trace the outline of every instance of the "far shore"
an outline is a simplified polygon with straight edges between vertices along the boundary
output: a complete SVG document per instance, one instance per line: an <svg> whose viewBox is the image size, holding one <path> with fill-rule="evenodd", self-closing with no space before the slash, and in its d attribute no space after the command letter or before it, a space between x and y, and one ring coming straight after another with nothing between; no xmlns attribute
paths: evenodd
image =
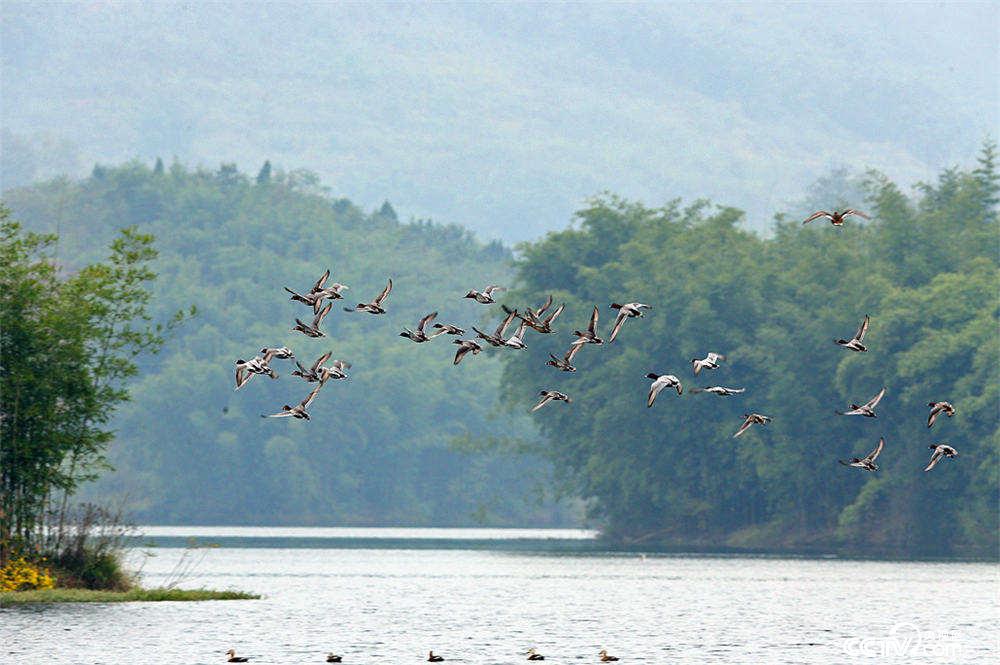
<svg viewBox="0 0 1000 665"><path fill-rule="evenodd" d="M126 591L114 591L71 588L57 588L53 589L0 592L0 608L22 604L45 603L87 603L184 601L233 600L258 600L261 595L240 591L221 591L206 589L168 589L164 588L142 589L134 589Z"/></svg>

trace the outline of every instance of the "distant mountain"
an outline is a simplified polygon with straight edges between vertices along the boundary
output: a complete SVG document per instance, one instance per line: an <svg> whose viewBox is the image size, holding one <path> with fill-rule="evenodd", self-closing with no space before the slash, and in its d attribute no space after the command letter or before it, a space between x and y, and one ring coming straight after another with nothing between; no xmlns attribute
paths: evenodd
<svg viewBox="0 0 1000 665"><path fill-rule="evenodd" d="M902 183L931 179L939 168L962 161L996 125L1000 75L996 29L1000 12L996 3L861 5L739 3L719 5L663 4L494 5L314 3L296 6L240 3L4 3L2 11L2 185L7 188L58 173L83 176L95 162L116 163L135 157L151 162L157 155L214 168L220 160L255 169L267 158L286 169L302 165L318 173L336 195L349 195L368 209L391 197L401 216L463 223L487 239L528 240L562 227L568 214L594 193L609 190L634 200L663 201L678 195L738 203L747 213L746 225L758 230L817 178L835 168L878 168Z"/></svg>
<svg viewBox="0 0 1000 665"><path fill-rule="evenodd" d="M57 259L68 270L100 255L117 228L133 224L157 237L155 304L161 317L194 304L199 313L177 330L159 356L144 359L130 402L116 415L117 435L110 457L117 469L86 494L105 498L127 495L135 519L153 523L348 525L563 525L576 523L574 514L544 491L550 468L532 455L460 451L458 443L494 436L521 442L522 449L538 438L525 416L494 417L500 366L489 351L453 367L454 346L446 335L419 346L397 335L430 311L439 311L438 320L468 326L490 320L491 309L462 298L468 289L511 279L511 252L499 242L481 243L462 227L400 222L389 202L367 215L349 201L320 195L314 174L265 169L254 179L228 166L212 171L135 164L99 169L81 181L59 180L8 192L5 201L29 230L59 232ZM313 386L291 376L292 362L273 360L279 380L260 377L234 393L234 360L252 357L264 346L289 345L306 366L326 351L353 364L349 380L328 383L311 408L312 422L260 418L302 399ZM350 288L322 324L328 337L313 340L289 331L295 317L311 319L311 309L289 300L283 286L305 291L328 268ZM383 316L343 312L341 306L375 298L389 278L395 282Z"/></svg>

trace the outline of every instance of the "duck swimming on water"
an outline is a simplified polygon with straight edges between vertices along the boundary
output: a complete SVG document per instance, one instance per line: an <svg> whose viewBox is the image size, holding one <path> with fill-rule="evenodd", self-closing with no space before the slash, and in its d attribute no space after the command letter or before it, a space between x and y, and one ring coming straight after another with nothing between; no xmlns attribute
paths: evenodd
<svg viewBox="0 0 1000 665"><path fill-rule="evenodd" d="M427 662L442 662L445 660L442 656L433 654L433 651L429 651Z"/></svg>
<svg viewBox="0 0 1000 665"><path fill-rule="evenodd" d="M249 661L249 658L245 657L238 657L234 649L230 649L225 653L228 657L227 662L234 663L244 663Z"/></svg>
<svg viewBox="0 0 1000 665"><path fill-rule="evenodd" d="M537 652L535 648L530 648L527 652L527 661L541 661L545 660L545 657Z"/></svg>
<svg viewBox="0 0 1000 665"><path fill-rule="evenodd" d="M329 653L326 658L326 662L331 663L342 663L342 658L340 655Z"/></svg>
<svg viewBox="0 0 1000 665"><path fill-rule="evenodd" d="M601 663L602 662L612 662L619 661L619 658L615 656L609 655L605 649L602 649L599 653Z"/></svg>

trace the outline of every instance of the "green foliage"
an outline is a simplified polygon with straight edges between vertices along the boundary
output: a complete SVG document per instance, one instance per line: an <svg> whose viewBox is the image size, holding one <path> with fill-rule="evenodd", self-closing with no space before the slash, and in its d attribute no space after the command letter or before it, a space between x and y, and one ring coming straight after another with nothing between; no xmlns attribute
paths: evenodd
<svg viewBox="0 0 1000 665"><path fill-rule="evenodd" d="M548 292L567 304L558 335L529 337L525 355L505 357L503 384L511 409L526 411L540 387L567 392L575 403L543 409L535 415L561 479L577 489L612 536L627 542L648 540L771 548L847 547L853 551L996 555L998 542L998 410L1000 391L996 182L991 146L987 146L976 172L948 170L911 200L883 176L871 172L865 182L873 223L850 222L843 228L781 220L766 240L740 228L741 212L700 202L653 209L605 195L578 213L575 227L520 246L519 288L508 300L526 305L541 302ZM583 348L576 358L577 374L565 374L543 367L548 353L561 355L595 303L599 304L605 333L614 315L610 302L647 302L656 308L643 319L628 321L615 344ZM686 387L683 397L664 393L651 410L645 404L648 371L678 374ZM838 417L832 411L875 394L883 385L889 387L877 420ZM867 453L883 434L887 441L878 472L870 475L838 466L836 459ZM835 337L851 335L865 314L872 315L868 354L854 354L830 343ZM960 457L926 475L927 445L944 440L959 449ZM728 355L722 368L693 377L689 360L713 350ZM928 401L953 401L959 414L926 430ZM745 411L772 415L773 423L732 439ZM689 394L690 386L746 386L747 394L728 398Z"/></svg>
<svg viewBox="0 0 1000 665"><path fill-rule="evenodd" d="M134 233L155 234L161 254L151 267L161 276L152 313L158 321L195 302L198 315L178 330L159 356L141 358L141 374L130 378L131 405L115 416L114 473L89 495L128 494L137 520L165 523L337 524L508 525L567 523L567 511L539 502L534 491L550 474L538 460L504 452L476 453L453 447L452 439L506 432L525 437L535 436L529 420L522 416L507 422L492 418L501 366L488 352L455 368L450 336L418 346L396 334L432 310L440 311L439 320L465 326L479 323L487 309L460 297L470 288L512 279L511 252L500 243L481 244L462 228L424 222L400 223L389 203L368 215L346 200L329 198L314 173L276 169L255 181L228 164L215 171L190 171L175 163L160 177L143 165L135 163L104 169L80 182L56 181L8 193L9 203L32 229L60 230L59 259L80 266L123 225L136 225ZM304 398L311 387L290 375L291 361L274 360L279 381L259 377L237 393L233 391L233 361L253 356L264 346L289 345L306 366L327 350L354 364L348 381L329 383L311 408L311 423L260 419L259 415ZM328 267L334 279L351 286L322 324L327 337L314 340L289 331L295 317L311 316L310 309L289 300L282 287L305 290ZM373 298L389 276L396 284L381 317L343 313L341 306Z"/></svg>
<svg viewBox="0 0 1000 665"><path fill-rule="evenodd" d="M137 373L137 355L156 351L162 343L162 327L150 324L148 287L156 275L148 266L156 257L152 236L125 227L111 241L108 259L81 266L69 275L50 257L58 237L24 232L5 208L0 207L0 390L3 400L0 433L0 563L5 562L12 548L28 549L36 545L55 497L71 495L82 481L93 479L95 472L106 465L105 451L113 433L107 425L117 406L129 398L126 381ZM58 519L61 524L66 505L64 499Z"/></svg>

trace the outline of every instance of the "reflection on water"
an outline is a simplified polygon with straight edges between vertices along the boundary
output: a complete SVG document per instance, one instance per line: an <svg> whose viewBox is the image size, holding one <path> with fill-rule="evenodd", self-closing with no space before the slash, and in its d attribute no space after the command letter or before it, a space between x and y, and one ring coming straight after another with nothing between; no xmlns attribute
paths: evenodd
<svg viewBox="0 0 1000 665"><path fill-rule="evenodd" d="M220 663L231 646L257 663L320 663L328 650L345 654L347 663L420 663L432 648L452 662L491 664L526 662L525 650L534 646L552 662L595 662L602 647L622 657L622 663L707 663L992 662L997 652L998 589L996 565L983 563L865 562L828 560L655 556L447 549L241 548L204 549L204 558L179 586L245 589L265 594L260 601L39 606L0 609L0 663ZM147 587L172 579L184 549L156 548L131 553L142 564Z"/></svg>

